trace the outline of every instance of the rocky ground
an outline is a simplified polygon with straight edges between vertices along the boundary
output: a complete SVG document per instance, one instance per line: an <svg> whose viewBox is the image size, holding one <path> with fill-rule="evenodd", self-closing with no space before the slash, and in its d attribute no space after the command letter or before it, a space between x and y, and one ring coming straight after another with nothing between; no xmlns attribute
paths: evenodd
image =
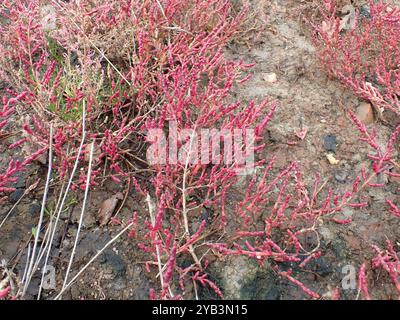
<svg viewBox="0 0 400 320"><path fill-rule="evenodd" d="M356 130L346 114L346 108L356 109L363 103L336 81L329 79L319 67L308 31L302 20L304 10L313 10L309 1L293 0L260 1L254 1L254 10L267 18L265 29L257 39L250 39L242 44L233 43L225 54L257 64L252 70L253 78L232 93L234 99L245 101L253 99L261 100L268 96L279 102L279 108L269 128L269 134L265 137L269 147L263 157L269 158L268 152L278 156L277 167L284 168L293 160L298 161L301 166L306 184L311 185L318 171L323 179L339 192L349 187L362 166L368 166L368 147L360 143ZM326 294L335 287L339 287L343 277L343 267L349 265L357 268L365 261L373 257L372 244L383 246L386 238L396 241L400 240L399 228L400 220L382 211L385 196L396 197L400 182L395 180L384 180L385 187L370 189L370 207L362 210L348 210L340 214L337 218L353 218L353 222L345 226L327 222L319 230L325 255L312 263L310 272L295 275L312 289ZM140 254L133 241L124 238L115 243L101 255L66 294L64 298L83 299L148 299L149 288L153 286L154 276L146 272ZM18 273L22 272L26 262L27 244L32 236L32 228L36 225L43 191L39 187L30 192L29 188L40 177L44 177L47 168L39 164L23 175L15 185L17 189L0 208L0 220L15 206L7 222L0 231L0 258L8 261ZM267 266L260 268L255 262L243 257L232 257L227 259L214 261L209 271L212 278L221 286L226 298L259 299L302 299L307 298L299 288L281 279ZM119 213L120 217L128 217L135 210L144 210L132 191L113 185L107 185L92 192L76 257L73 273L89 260L120 228L111 226L99 226L95 216L103 201L120 192L128 195ZM80 213L79 198L69 204L63 215L53 261L56 266L65 267L77 228L77 220ZM376 274L372 286L379 298L390 299L395 297L387 279L383 274ZM369 126L378 128L383 142L390 135L391 129L374 120ZM9 154L0 140L1 157L0 166L5 168ZM357 297L357 290L342 290L342 299L353 299ZM35 278L32 283L28 298L34 298L37 293L36 285L40 278ZM325 156L332 152L339 163L333 166ZM214 298L212 293L205 289L199 295L204 298ZM307 131L303 140L296 139L296 132ZM57 274L57 280L62 281L61 274ZM45 296L53 294L50 290L45 292Z"/></svg>

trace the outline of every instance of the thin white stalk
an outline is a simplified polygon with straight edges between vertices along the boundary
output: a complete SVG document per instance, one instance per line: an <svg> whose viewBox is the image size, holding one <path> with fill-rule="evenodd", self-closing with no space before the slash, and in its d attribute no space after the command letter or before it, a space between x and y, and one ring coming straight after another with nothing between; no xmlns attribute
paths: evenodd
<svg viewBox="0 0 400 320"><path fill-rule="evenodd" d="M2 227L13 211L26 195L34 189L35 189L40 181L40 179L38 180L28 188L25 190L23 194L13 206L9 211L5 217L2 221L0 225L0 229Z"/></svg>
<svg viewBox="0 0 400 320"><path fill-rule="evenodd" d="M13 211L16 207L21 201L28 192L28 190L25 190L23 194L13 206L9 211L5 217L2 221L0 225L0 230L1 228L9 217Z"/></svg>
<svg viewBox="0 0 400 320"><path fill-rule="evenodd" d="M28 268L28 266L30 258L31 249L31 245L29 242L27 250L27 256L26 263L23 275L21 282L22 283L24 283L26 276Z"/></svg>
<svg viewBox="0 0 400 320"><path fill-rule="evenodd" d="M37 257L33 265L32 271L33 270L36 270L39 268L40 261L42 260L44 254L44 250L46 250L48 243L49 233L49 228L47 227L43 238L42 243L39 249ZM33 276L34 271L32 273Z"/></svg>
<svg viewBox="0 0 400 320"><path fill-rule="evenodd" d="M46 258L44 266L42 270L42 275L41 282L39 286L38 297L37 295L37 300L40 300L42 289L44 278L45 273L46 273L47 264L47 260ZM39 263L50 244L50 239L46 238L45 236L46 243L44 247L44 249L42 245L40 252L39 250L40 257L40 260L37 262ZM48 232L48 237L50 238L53 229L53 219L54 219L53 215L51 215L47 230L46 231L46 236ZM60 203L64 188L64 183L61 188L61 190L54 212L56 212L57 211L60 204Z"/></svg>
<svg viewBox="0 0 400 320"><path fill-rule="evenodd" d="M44 246L42 245L40 250L39 253L39 257L36 262L37 266L38 266L43 257L50 245L51 244L50 239L52 233L53 221L53 216L51 216L50 219L43 242ZM39 286L38 297L37 295L37 300L40 300L43 283L44 279L44 275L46 274L47 268L47 258L44 265L42 269L42 275L41 282Z"/></svg>
<svg viewBox="0 0 400 320"><path fill-rule="evenodd" d="M54 216L53 214L50 214L50 219L47 228L43 243L47 244L45 245L42 244L39 253L41 256L43 253L47 248L48 242L49 244L48 237L50 237L50 235L48 233L52 231L52 224ZM58 200L54 209L54 212L57 212L58 209L61 201L61 196L62 198L65 183L63 183L61 187L61 190L59 195Z"/></svg>
<svg viewBox="0 0 400 320"><path fill-rule="evenodd" d="M155 205L149 194L147 194L146 199L146 203L147 201L150 217L153 228L155 225ZM160 253L159 246L160 245L156 244L156 250L157 262L159 271L161 287L163 288L164 287L163 274L163 267L162 265Z"/></svg>
<svg viewBox="0 0 400 320"><path fill-rule="evenodd" d="M35 261L36 250L41 230L47 198L50 180L51 180L52 168L53 143L53 126L51 123L50 127L50 131L49 154L49 159L48 172L42 201L42 205L39 220L36 231L33 248L31 253L31 257L27 273L27 277L25 282L23 291L22 295L25 295L26 291L27 290L32 276L36 270L33 268Z"/></svg>
<svg viewBox="0 0 400 320"><path fill-rule="evenodd" d="M68 284L67 283L60 292L53 300L57 300L61 298L63 293L76 281L79 277L105 250L119 238L130 228L133 226L133 222L129 224L113 238L99 251L98 251L96 255L92 257L90 261L74 276Z"/></svg>
<svg viewBox="0 0 400 320"><path fill-rule="evenodd" d="M190 139L189 150L187 151L187 155L183 174L182 183L182 187L181 191L182 193L182 214L184 221L185 236L189 239L190 239L190 234L188 218L187 211L188 213L187 206L186 183L188 171L188 168L192 151L193 143L196 127L194 127L192 135L191 133ZM188 249L194 260L197 266L198 265L201 269L201 264L194 250L193 245L189 244Z"/></svg>
<svg viewBox="0 0 400 320"><path fill-rule="evenodd" d="M198 300L199 300L198 292L197 287L196 281L195 280L191 280L193 281L193 285L195 294L195 299Z"/></svg>
<svg viewBox="0 0 400 320"><path fill-rule="evenodd" d="M86 182L84 197L78 228L75 240L74 245L69 262L64 281L63 285L63 289L65 288L68 278L73 261L75 254L78 242L81 229L83 222L83 218L86 207L87 199L90 186L91 175L92 171L92 167L94 148L94 142L92 142L91 147L90 154L89 163Z"/></svg>
<svg viewBox="0 0 400 320"><path fill-rule="evenodd" d="M62 211L71 186L76 171L78 166L80 156L82 152L83 147L86 136L86 105L85 100L83 100L82 127L82 136L80 146L78 150L78 154L77 154L73 169L70 176L64 195L62 198L61 203L58 209L57 208L57 213L53 228L51 233L50 244L48 248L43 269L42 277L39 292L38 299L41 293L41 289L43 285L44 279L44 273L46 270L55 235L60 217Z"/></svg>
<svg viewBox="0 0 400 320"><path fill-rule="evenodd" d="M159 1L160 0L156 0L157 3L160 9L165 20L168 21L168 19L165 13L165 11L162 5ZM171 36L169 32L168 34L168 43L170 46L171 42Z"/></svg>

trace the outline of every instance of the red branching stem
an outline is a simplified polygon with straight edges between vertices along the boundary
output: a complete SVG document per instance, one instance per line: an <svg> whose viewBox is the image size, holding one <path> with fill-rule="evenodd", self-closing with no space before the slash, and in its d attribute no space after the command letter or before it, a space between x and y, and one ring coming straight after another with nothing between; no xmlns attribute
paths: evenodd
<svg viewBox="0 0 400 320"><path fill-rule="evenodd" d="M308 264L311 260L320 258L322 256L322 252L320 251L316 251L318 252L315 252L310 255L305 259L303 261L299 266L299 267L304 268L306 264Z"/></svg>
<svg viewBox="0 0 400 320"><path fill-rule="evenodd" d="M387 203L390 207L390 212L395 216L399 218L400 218L400 208L394 204L391 200L387 199L386 201Z"/></svg>
<svg viewBox="0 0 400 320"><path fill-rule="evenodd" d="M364 262L360 268L359 272L358 283L359 290L362 292L366 300L371 300L368 289L368 282L366 274L366 265Z"/></svg>
<svg viewBox="0 0 400 320"><path fill-rule="evenodd" d="M1 290L0 293L0 299L2 299L7 298L7 297L9 294L11 290L11 288L12 287L8 286L6 288Z"/></svg>
<svg viewBox="0 0 400 320"><path fill-rule="evenodd" d="M304 285L303 283L296 279L291 276L292 271L290 269L289 271L281 272L279 274L293 283L300 287L306 294L315 299L319 299L320 297L320 295L311 290Z"/></svg>

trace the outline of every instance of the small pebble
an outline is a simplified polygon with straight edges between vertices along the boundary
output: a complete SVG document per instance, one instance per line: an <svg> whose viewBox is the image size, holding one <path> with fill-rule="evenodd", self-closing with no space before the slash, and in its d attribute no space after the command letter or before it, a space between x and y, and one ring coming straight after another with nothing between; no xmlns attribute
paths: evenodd
<svg viewBox="0 0 400 320"><path fill-rule="evenodd" d="M34 203L30 205L28 210L31 215L36 216L34 215L39 215L39 214L41 210L41 205L38 203Z"/></svg>
<svg viewBox="0 0 400 320"><path fill-rule="evenodd" d="M359 13L361 18L371 19L369 18L371 18L370 9L368 5L362 5L360 9L360 13Z"/></svg>
<svg viewBox="0 0 400 320"><path fill-rule="evenodd" d="M269 83L276 83L277 81L277 75L274 73L267 73L269 74L264 74L263 77L264 81L268 82Z"/></svg>
<svg viewBox="0 0 400 320"><path fill-rule="evenodd" d="M326 155L326 156L328 160L331 165L335 165L339 164L340 161L336 159L333 155L333 154L330 153Z"/></svg>
<svg viewBox="0 0 400 320"><path fill-rule="evenodd" d="M347 179L347 175L348 175L346 171L344 170L338 170L334 172L334 176L337 181L341 183L345 183Z"/></svg>
<svg viewBox="0 0 400 320"><path fill-rule="evenodd" d="M9 197L9 201L14 204L22 197L25 191L24 189L16 189L15 191L11 193Z"/></svg>
<svg viewBox="0 0 400 320"><path fill-rule="evenodd" d="M326 151L336 153L337 141L337 140L336 136L332 135L326 135L324 138L324 147Z"/></svg>

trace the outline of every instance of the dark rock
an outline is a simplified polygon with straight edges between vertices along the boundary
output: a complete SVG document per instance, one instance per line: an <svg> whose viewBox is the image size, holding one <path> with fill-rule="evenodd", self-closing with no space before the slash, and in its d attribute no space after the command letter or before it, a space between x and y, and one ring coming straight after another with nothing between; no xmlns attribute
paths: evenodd
<svg viewBox="0 0 400 320"><path fill-rule="evenodd" d="M116 276L121 276L125 274L126 272L126 264L124 260L118 255L111 250L110 250L103 252L103 258L101 262L101 263L106 264L108 264L113 270Z"/></svg>
<svg viewBox="0 0 400 320"><path fill-rule="evenodd" d="M322 256L322 257L312 260L309 264L309 268L320 275L324 277L332 273L333 271L332 265L331 264L326 257Z"/></svg>
<svg viewBox="0 0 400 320"><path fill-rule="evenodd" d="M206 220L206 224L208 225L211 221L212 217L214 213L212 209L206 207L202 212L201 217L202 221L205 220Z"/></svg>
<svg viewBox="0 0 400 320"><path fill-rule="evenodd" d="M104 247L111 238L109 235L103 232L99 229L94 230L94 231L87 234L80 239L79 244L76 251L76 258L78 261L82 259L86 259L88 256L96 253Z"/></svg>
<svg viewBox="0 0 400 320"><path fill-rule="evenodd" d="M20 173L21 174L17 174L17 181L12 184L12 187L18 189L25 189L26 187L26 177L24 176Z"/></svg>
<svg viewBox="0 0 400 320"><path fill-rule="evenodd" d="M337 140L336 136L332 135L326 135L324 138L324 147L326 151L335 153L336 151L337 144Z"/></svg>
<svg viewBox="0 0 400 320"><path fill-rule="evenodd" d="M38 294L41 278L37 273L31 280L26 293L25 299L30 300L36 299L36 298Z"/></svg>
<svg viewBox="0 0 400 320"><path fill-rule="evenodd" d="M363 19L361 18L369 19L371 18L370 9L368 5L362 5L359 10L360 18Z"/></svg>
<svg viewBox="0 0 400 320"><path fill-rule="evenodd" d="M344 240L340 237L336 237L331 243L330 246L334 254L335 254L336 260L340 262L341 261L345 260L347 257L347 255L348 249Z"/></svg>
<svg viewBox="0 0 400 320"><path fill-rule="evenodd" d="M241 289L241 299L248 300L280 300L282 293L279 284L278 277L274 275L271 270L266 270L264 271L259 271L254 278L243 285Z"/></svg>
<svg viewBox="0 0 400 320"><path fill-rule="evenodd" d="M40 214L41 209L41 205L38 203L34 203L30 205L28 211L31 215L35 216Z"/></svg>
<svg viewBox="0 0 400 320"><path fill-rule="evenodd" d="M25 191L24 189L16 189L15 191L11 193L9 197L9 201L14 204L22 197Z"/></svg>
<svg viewBox="0 0 400 320"><path fill-rule="evenodd" d="M337 181L341 183L345 183L347 179L348 173L346 170L337 170L334 172L334 176Z"/></svg>

